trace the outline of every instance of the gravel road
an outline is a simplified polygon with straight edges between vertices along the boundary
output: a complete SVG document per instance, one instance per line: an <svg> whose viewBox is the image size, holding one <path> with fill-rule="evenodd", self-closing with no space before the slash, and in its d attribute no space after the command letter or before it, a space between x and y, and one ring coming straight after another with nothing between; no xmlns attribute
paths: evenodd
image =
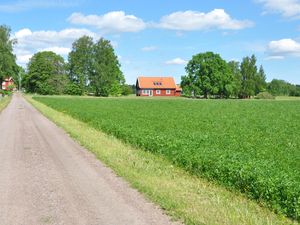
<svg viewBox="0 0 300 225"><path fill-rule="evenodd" d="M77 225L133 225L156 224L154 225L172 224L169 219L162 211L146 200L135 190L100 162L90 153L75 142L61 129L51 122L25 101L22 96L15 94L10 104L0 115L0 225L28 225L51 224L60 225L64 224Z"/></svg>

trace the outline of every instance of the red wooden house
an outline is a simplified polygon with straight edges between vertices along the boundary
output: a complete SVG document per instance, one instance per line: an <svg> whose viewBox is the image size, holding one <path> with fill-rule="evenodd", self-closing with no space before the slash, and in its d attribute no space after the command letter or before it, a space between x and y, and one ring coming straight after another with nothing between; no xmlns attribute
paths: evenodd
<svg viewBox="0 0 300 225"><path fill-rule="evenodd" d="M10 77L5 79L4 80L2 83L2 88L3 90L7 90L10 88L8 87L14 85L14 83L12 77Z"/></svg>
<svg viewBox="0 0 300 225"><path fill-rule="evenodd" d="M180 96L182 91L182 90L179 85L176 85L176 84L173 77L145 77L141 76L137 78L136 85L136 95L139 96Z"/></svg>

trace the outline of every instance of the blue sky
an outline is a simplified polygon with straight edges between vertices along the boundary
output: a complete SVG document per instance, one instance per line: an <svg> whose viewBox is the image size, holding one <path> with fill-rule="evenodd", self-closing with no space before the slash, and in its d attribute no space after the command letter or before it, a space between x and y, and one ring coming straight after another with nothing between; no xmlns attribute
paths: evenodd
<svg viewBox="0 0 300 225"><path fill-rule="evenodd" d="M197 53L211 51L218 53L226 60L236 60L241 61L243 57L253 54L257 55L258 65L262 64L265 69L268 82L274 78L283 79L300 85L300 0L216 0L204 1L188 0L184 1L174 0L154 0L150 1L142 0L112 0L108 1L84 0L46 0L42 1L32 0L24 0L10 1L0 0L0 24L5 24L11 27L13 37L18 39L18 43L15 48L18 64L24 66L35 52L45 50L51 50L62 55L66 60L73 41L83 35L91 35L95 40L101 37L111 40L122 66L122 70L128 83L133 85L137 76L141 75L150 76L174 76L177 82L180 83L180 77L185 74L186 63Z"/></svg>

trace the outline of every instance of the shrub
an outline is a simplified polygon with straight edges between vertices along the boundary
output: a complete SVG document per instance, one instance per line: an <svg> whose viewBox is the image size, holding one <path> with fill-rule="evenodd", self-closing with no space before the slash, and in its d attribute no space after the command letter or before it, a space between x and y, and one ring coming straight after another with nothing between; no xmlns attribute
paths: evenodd
<svg viewBox="0 0 300 225"><path fill-rule="evenodd" d="M72 95L82 95L83 93L82 89L79 87L80 86L74 83L69 83L66 87L65 94Z"/></svg>
<svg viewBox="0 0 300 225"><path fill-rule="evenodd" d="M122 86L122 95L127 96L131 94L134 94L133 91L132 87L128 85L127 86L126 84Z"/></svg>
<svg viewBox="0 0 300 225"><path fill-rule="evenodd" d="M259 99L275 99L275 97L271 94L268 92L261 92L254 98Z"/></svg>
<svg viewBox="0 0 300 225"><path fill-rule="evenodd" d="M5 95L9 96L13 93L11 91L7 90L0 90L0 95L5 96Z"/></svg>

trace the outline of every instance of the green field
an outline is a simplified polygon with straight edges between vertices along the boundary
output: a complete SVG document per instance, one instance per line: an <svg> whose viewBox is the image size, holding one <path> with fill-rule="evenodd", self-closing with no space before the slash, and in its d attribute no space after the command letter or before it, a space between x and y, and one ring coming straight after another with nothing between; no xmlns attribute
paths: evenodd
<svg viewBox="0 0 300 225"><path fill-rule="evenodd" d="M283 213L299 221L300 206L300 101L275 101L203 100L194 100L180 99L176 100L162 99L114 99L44 97L34 97L34 99L44 103L59 111L69 114L73 117L87 123L96 128L113 135L131 144L163 156L174 163L193 173L216 181L245 193L250 197L264 203L276 211Z"/></svg>

